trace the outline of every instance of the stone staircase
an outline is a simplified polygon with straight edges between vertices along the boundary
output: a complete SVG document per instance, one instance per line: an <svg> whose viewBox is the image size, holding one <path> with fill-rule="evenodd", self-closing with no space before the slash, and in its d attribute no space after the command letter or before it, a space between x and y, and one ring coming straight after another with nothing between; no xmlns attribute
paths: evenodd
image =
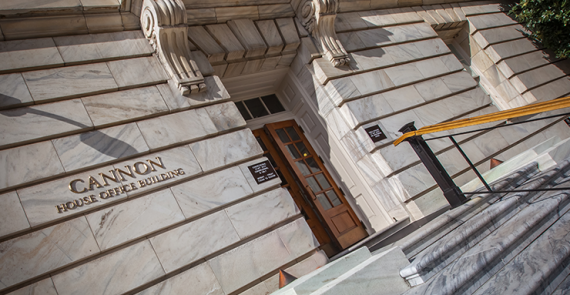
<svg viewBox="0 0 570 295"><path fill-rule="evenodd" d="M527 190L550 188L568 188L568 190L559 190L486 194L475 195L465 204L438 216L410 234L390 244L390 237L399 234L394 231L382 241L360 248L341 257L313 272L300 278L272 294L403 294L408 295L431 294L567 294L570 290L570 168L567 151L568 142L555 139L541 144L520 156L501 164L503 170L511 173L490 184L494 191Z"/></svg>

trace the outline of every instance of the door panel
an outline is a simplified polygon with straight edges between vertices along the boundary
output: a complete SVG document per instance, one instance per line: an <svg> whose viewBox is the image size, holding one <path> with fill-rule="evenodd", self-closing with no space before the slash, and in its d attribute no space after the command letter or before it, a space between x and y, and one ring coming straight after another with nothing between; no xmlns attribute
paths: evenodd
<svg viewBox="0 0 570 295"><path fill-rule="evenodd" d="M340 190L294 120L265 124L265 129L279 151L291 168L293 174L297 176L301 187L305 189L310 198L310 200L327 229L332 233L334 242L343 250L368 235L356 215L342 194Z"/></svg>
<svg viewBox="0 0 570 295"><path fill-rule="evenodd" d="M287 161L283 158L274 146L269 138L263 128L252 131L264 151L264 155L269 159L282 181L281 187L288 189L296 204L299 208L307 223L323 249L329 257L340 251L336 246L332 244L332 241L315 211L316 209L310 200L308 195L302 187L299 180L290 167L288 167Z"/></svg>

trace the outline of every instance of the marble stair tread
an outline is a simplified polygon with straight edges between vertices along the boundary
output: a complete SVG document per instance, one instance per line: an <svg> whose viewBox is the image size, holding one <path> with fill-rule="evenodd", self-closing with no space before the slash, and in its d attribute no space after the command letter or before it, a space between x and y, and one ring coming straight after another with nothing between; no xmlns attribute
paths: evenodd
<svg viewBox="0 0 570 295"><path fill-rule="evenodd" d="M386 249L395 245L400 246L406 254L408 258L412 258L417 254L480 212L492 204L501 195L491 194L484 194L472 197L470 201L455 209L447 212L441 215L405 238L393 244L382 248ZM512 174L489 185L494 189L499 190L511 189L526 181L538 172L538 165L531 163Z"/></svg>
<svg viewBox="0 0 570 295"><path fill-rule="evenodd" d="M543 171L555 165L558 162L554 161L546 162L549 160L540 156L546 153L550 153L551 151L561 149L570 143L568 139L561 142L558 137L552 137L528 150L521 153L502 163L498 166L482 174L487 182L492 182L511 173L517 169L531 162L538 161L539 168ZM474 191L484 186L478 178L475 178L461 187L461 190L465 192ZM557 157L559 163L562 161ZM567 158L567 155L561 159ZM542 159L539 161L536 159Z"/></svg>
<svg viewBox="0 0 570 295"><path fill-rule="evenodd" d="M570 213L567 212L518 255L511 260L498 272L473 294L568 294L568 281L566 278L570 270L568 266L568 259L570 255Z"/></svg>
<svg viewBox="0 0 570 295"><path fill-rule="evenodd" d="M278 295L293 295L310 294L328 282L335 279L366 260L372 256L367 248L363 247L316 270L294 281L288 285L271 294Z"/></svg>
<svg viewBox="0 0 570 295"><path fill-rule="evenodd" d="M528 205L525 201L534 195L533 193L526 192L524 193L512 193L507 195L478 214L476 218L472 218L435 243L433 244L417 255L410 265L400 271L400 275L408 280L409 283L413 286L424 283L442 269L451 263L470 248L474 245L478 243L499 227L510 219ZM520 189L534 189L545 186L558 177L563 172L570 168L570 162L564 162L563 164L538 175L520 187Z"/></svg>
<svg viewBox="0 0 570 295"><path fill-rule="evenodd" d="M505 261L509 261L520 253L570 209L570 195L559 191L550 191L531 201L529 206L524 209L479 243L468 250L452 263L424 284L410 290L406 295L432 294L471 294L496 273L505 266ZM570 187L570 179L567 171L565 177L561 179L555 187Z"/></svg>
<svg viewBox="0 0 570 295"><path fill-rule="evenodd" d="M399 231L404 227L410 224L410 217L405 218L397 221L386 228L371 235L341 252L330 258L331 262L346 255L362 247L367 247L371 251L372 246L385 239L391 236Z"/></svg>
<svg viewBox="0 0 570 295"><path fill-rule="evenodd" d="M370 294L381 295L387 295L400 294L406 291L410 288L403 278L398 275L398 270L403 267L410 264L405 255L398 246L373 256L343 274L310 294L313 295L344 295L348 294L355 295L366 295Z"/></svg>

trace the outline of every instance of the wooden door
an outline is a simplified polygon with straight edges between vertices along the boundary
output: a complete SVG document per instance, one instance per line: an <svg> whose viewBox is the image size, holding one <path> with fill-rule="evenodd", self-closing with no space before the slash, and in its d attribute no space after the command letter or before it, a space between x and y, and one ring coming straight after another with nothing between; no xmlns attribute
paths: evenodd
<svg viewBox="0 0 570 295"><path fill-rule="evenodd" d="M257 140L264 152L264 156L268 158L282 181L281 187L288 190L305 219L321 246L320 247L330 257L339 252L340 250L332 241L330 236L320 220L313 205L304 189L302 189L299 178L297 178L292 170L288 165L286 160L279 153L263 129L257 129L252 131Z"/></svg>
<svg viewBox="0 0 570 295"><path fill-rule="evenodd" d="M309 200L327 229L332 235L333 240L341 250L354 244L367 236L366 231L334 181L294 120L289 120L265 125L266 132L275 144L281 155L286 161L289 168L298 179L305 193L309 196Z"/></svg>

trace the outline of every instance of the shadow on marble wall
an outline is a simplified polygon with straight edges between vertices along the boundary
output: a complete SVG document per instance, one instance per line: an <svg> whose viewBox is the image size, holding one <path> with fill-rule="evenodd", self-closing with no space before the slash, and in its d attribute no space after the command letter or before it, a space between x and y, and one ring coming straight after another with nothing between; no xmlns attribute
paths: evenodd
<svg viewBox="0 0 570 295"><path fill-rule="evenodd" d="M137 154L138 152L134 147L119 139L111 137L97 130L83 133L80 136L80 141L104 155L117 159L125 155ZM33 109L29 107L21 107L23 108L12 109L2 112L0 115L10 117L20 117L28 114L48 117L57 120L86 129L94 128L92 127L59 115L39 110ZM12 104L21 103L19 99L1 94L0 99L4 102Z"/></svg>

